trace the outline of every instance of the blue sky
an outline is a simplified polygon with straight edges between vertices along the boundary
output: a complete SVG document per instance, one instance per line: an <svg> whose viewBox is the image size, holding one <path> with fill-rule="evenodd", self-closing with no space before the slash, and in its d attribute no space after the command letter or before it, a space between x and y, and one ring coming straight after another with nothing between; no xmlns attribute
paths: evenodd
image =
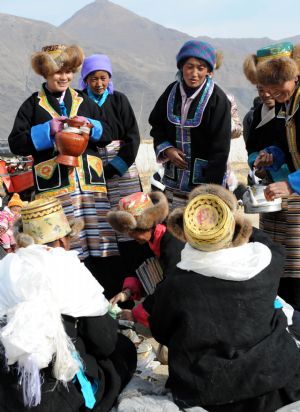
<svg viewBox="0 0 300 412"><path fill-rule="evenodd" d="M283 2L268 0L165 0L113 0L113 2L164 26L176 29L191 35L206 35L210 37L231 37L235 38L256 37L267 37L276 40L300 34L300 0L287 0ZM74 14L79 9L92 2L92 0L52 0L48 2L41 0L0 0L0 13L6 13L49 22L55 25L59 25Z"/></svg>

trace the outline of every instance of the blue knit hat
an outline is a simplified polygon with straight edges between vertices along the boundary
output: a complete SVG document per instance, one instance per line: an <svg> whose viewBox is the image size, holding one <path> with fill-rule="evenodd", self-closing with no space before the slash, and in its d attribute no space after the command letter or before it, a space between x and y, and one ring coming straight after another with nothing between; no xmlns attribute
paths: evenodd
<svg viewBox="0 0 300 412"><path fill-rule="evenodd" d="M200 59L206 62L210 67L212 72L214 68L216 63L216 52L214 48L208 43L202 41L194 40L190 40L185 43L181 48L179 52L176 57L177 66L180 70L182 60L192 57Z"/></svg>

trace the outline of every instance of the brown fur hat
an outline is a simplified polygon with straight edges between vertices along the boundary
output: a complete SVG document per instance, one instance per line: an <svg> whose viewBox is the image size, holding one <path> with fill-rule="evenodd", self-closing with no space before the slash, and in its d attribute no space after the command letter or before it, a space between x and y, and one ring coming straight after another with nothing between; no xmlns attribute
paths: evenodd
<svg viewBox="0 0 300 412"><path fill-rule="evenodd" d="M30 245L35 244L35 241L33 237L23 232L23 227L22 218L20 218L15 221L13 228L13 231L16 242L17 248L26 247ZM71 219L69 220L69 224L71 229L71 233L67 236L74 237L78 236L80 232L83 228L84 227L84 223L83 219L77 218L75 219Z"/></svg>
<svg viewBox="0 0 300 412"><path fill-rule="evenodd" d="M256 85L257 83L257 65L258 63L257 56L253 54L248 56L247 56L243 64L243 69L244 73L247 78L251 83Z"/></svg>
<svg viewBox="0 0 300 412"><path fill-rule="evenodd" d="M226 189L220 186L212 184L205 184L207 185L202 185L192 191L189 197L189 202L201 194L211 194L220 198L227 204L233 214L235 222L235 227L233 237L231 243L226 247L236 247L244 244L248 242L253 230L251 222L241 214L236 212L237 201L234 195ZM167 228L176 238L184 242L187 242L184 226L184 216L185 208L181 207L173 210L170 214L167 221ZM217 250L218 246L214 249Z"/></svg>
<svg viewBox="0 0 300 412"><path fill-rule="evenodd" d="M167 200L164 194L160 192L152 192L148 194L153 204L143 210L143 211L139 216L135 216L131 213L127 211L122 210L112 211L107 214L108 221L115 231L122 233L127 233L133 230L146 230L150 229L154 227L159 223L163 222L168 215L169 209Z"/></svg>
<svg viewBox="0 0 300 412"><path fill-rule="evenodd" d="M280 85L287 81L293 80L297 78L299 74L299 68L297 64L293 59L289 58L276 58L269 60L267 60L258 64L256 74L257 82L263 86L274 85Z"/></svg>
<svg viewBox="0 0 300 412"><path fill-rule="evenodd" d="M62 70L76 72L82 64L84 57L83 50L79 46L75 45L70 46L60 45L53 45L49 46L42 47L42 51L34 53L31 59L32 68L37 74L42 76L46 79L50 75Z"/></svg>
<svg viewBox="0 0 300 412"><path fill-rule="evenodd" d="M294 46L290 57L271 57L264 60L261 60L254 54L247 56L243 64L244 74L251 83L256 84L268 85L281 84L288 80L292 80L300 74L300 43Z"/></svg>

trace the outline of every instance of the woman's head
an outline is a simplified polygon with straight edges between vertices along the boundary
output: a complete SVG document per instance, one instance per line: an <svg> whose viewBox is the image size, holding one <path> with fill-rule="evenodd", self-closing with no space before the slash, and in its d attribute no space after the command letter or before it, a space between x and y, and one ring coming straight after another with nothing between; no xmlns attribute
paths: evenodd
<svg viewBox="0 0 300 412"><path fill-rule="evenodd" d="M261 85L257 85L257 89L260 101L264 103L269 109L273 108L275 105L275 100L271 95L266 88Z"/></svg>
<svg viewBox="0 0 300 412"><path fill-rule="evenodd" d="M105 55L96 54L85 58L82 67L81 72L81 76L79 84L79 88L83 89L89 87L95 95L100 95L104 93L107 88L110 94L114 93L113 92L112 73L112 69L110 59Z"/></svg>
<svg viewBox="0 0 300 412"><path fill-rule="evenodd" d="M152 192L148 194L140 192L138 192L120 199L118 210L109 212L107 216L110 224L115 231L128 234L136 240L142 242L149 241L153 230L157 224L161 223L166 219L169 210L168 206L168 202L164 194L160 192Z"/></svg>
<svg viewBox="0 0 300 412"><path fill-rule="evenodd" d="M82 63L84 58L83 50L78 46L52 45L43 47L41 52L34 53L31 60L33 69L36 73L44 77L47 81L47 84L51 92L62 92L68 88L73 78L74 73L78 70Z"/></svg>
<svg viewBox="0 0 300 412"><path fill-rule="evenodd" d="M185 43L181 48L176 56L177 66L181 72L184 80L189 87L199 87L203 82L207 74L210 74L215 69L219 67L221 63L222 57L221 53L216 52L214 48L208 43L196 40L192 40Z"/></svg>
<svg viewBox="0 0 300 412"><path fill-rule="evenodd" d="M237 214L237 200L233 194L222 186L211 184L206 184L196 188L190 193L188 202L186 207L174 209L170 214L168 218L167 225L170 232L177 238L184 242L188 242L193 248L204 251L209 252L227 248L239 246L249 241L252 230L251 223L241 215Z"/></svg>
<svg viewBox="0 0 300 412"><path fill-rule="evenodd" d="M280 103L282 103L289 100L293 94L298 84L299 67L293 59L289 58L274 58L276 59L267 60L261 63L257 67L257 80L258 82L270 96Z"/></svg>
<svg viewBox="0 0 300 412"><path fill-rule="evenodd" d="M289 42L282 43L271 45L258 50L256 55L251 55L246 58L244 62L244 72L249 81L263 88L265 92L269 94L272 98L281 103L288 101L293 94L297 86L298 78L300 70L300 61L299 57L300 53L300 45L294 46Z"/></svg>

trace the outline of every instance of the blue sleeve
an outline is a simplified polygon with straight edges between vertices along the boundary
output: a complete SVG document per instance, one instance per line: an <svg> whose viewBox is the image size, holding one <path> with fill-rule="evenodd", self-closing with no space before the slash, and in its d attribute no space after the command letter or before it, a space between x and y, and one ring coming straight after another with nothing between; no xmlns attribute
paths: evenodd
<svg viewBox="0 0 300 412"><path fill-rule="evenodd" d="M103 132L103 128L100 121L88 118L89 122L94 126L92 129L90 136L90 140L94 142L96 142L100 141Z"/></svg>
<svg viewBox="0 0 300 412"><path fill-rule="evenodd" d="M300 194L300 170L297 171L288 175L288 182L292 189L295 193Z"/></svg>
<svg viewBox="0 0 300 412"><path fill-rule="evenodd" d="M120 157L119 156L115 156L109 163L118 171L121 176L128 170L128 166L126 162Z"/></svg>
<svg viewBox="0 0 300 412"><path fill-rule="evenodd" d="M166 150L167 148L174 147L170 142L166 141L162 143L157 146L155 150L156 156L158 159L161 156L162 152Z"/></svg>
<svg viewBox="0 0 300 412"><path fill-rule="evenodd" d="M260 152L253 152L249 155L248 160L248 164L251 170L253 167L253 165L259 153Z"/></svg>
<svg viewBox="0 0 300 412"><path fill-rule="evenodd" d="M279 147L275 146L270 146L265 148L265 151L273 155L273 164L270 166L266 167L266 170L271 170L278 171L285 162L285 155L284 153Z"/></svg>
<svg viewBox="0 0 300 412"><path fill-rule="evenodd" d="M35 148L38 152L43 150L52 149L54 146L53 140L50 135L50 121L31 127L31 137L33 144Z"/></svg>

